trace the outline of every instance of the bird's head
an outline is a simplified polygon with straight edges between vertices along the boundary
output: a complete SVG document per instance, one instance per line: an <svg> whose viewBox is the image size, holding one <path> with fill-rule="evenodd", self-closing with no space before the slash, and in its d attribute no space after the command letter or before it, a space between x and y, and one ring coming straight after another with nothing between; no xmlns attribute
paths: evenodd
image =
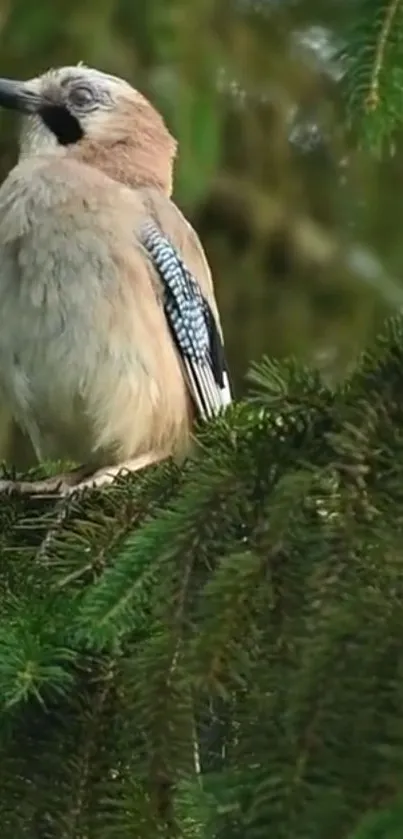
<svg viewBox="0 0 403 839"><path fill-rule="evenodd" d="M132 186L147 184L160 187L170 195L172 188L172 175L176 144L161 116L145 97L124 80L81 65L52 69L38 77L25 81L0 79L0 106L19 111L24 115L20 136L20 156L24 158L50 154L68 154L102 170L115 179Z"/></svg>

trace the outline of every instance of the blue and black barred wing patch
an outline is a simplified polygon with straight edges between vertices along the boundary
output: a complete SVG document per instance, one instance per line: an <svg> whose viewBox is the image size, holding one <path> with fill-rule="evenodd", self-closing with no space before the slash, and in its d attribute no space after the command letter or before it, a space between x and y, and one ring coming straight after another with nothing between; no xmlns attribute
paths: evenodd
<svg viewBox="0 0 403 839"><path fill-rule="evenodd" d="M190 392L201 417L207 419L215 415L232 401L229 379L223 344L213 313L207 301L203 296L195 278L186 267L175 248L154 223L148 223L142 230L140 235L141 241L148 253L163 283L164 295L164 309L172 335L182 360Z"/></svg>

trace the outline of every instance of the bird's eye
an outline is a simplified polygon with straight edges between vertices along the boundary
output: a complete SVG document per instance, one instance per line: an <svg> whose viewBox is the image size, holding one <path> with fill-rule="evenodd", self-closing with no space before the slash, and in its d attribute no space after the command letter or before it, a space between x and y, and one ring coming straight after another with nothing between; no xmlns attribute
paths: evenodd
<svg viewBox="0 0 403 839"><path fill-rule="evenodd" d="M92 105L95 99L94 92L91 87L84 85L79 85L71 89L69 96L72 105L78 108L83 108L88 107Z"/></svg>

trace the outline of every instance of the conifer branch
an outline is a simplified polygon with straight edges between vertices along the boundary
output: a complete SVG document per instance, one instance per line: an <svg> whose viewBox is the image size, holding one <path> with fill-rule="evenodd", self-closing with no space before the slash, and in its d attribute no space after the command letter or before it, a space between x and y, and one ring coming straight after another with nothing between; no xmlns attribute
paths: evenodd
<svg viewBox="0 0 403 839"><path fill-rule="evenodd" d="M385 58L386 45L391 32L391 29L400 4L402 0L389 0L384 9L384 19L377 39L375 51L374 61L369 90L366 99L365 104L366 108L370 111L378 107L380 99L379 86L379 79Z"/></svg>
<svg viewBox="0 0 403 839"><path fill-rule="evenodd" d="M342 85L347 104L350 125L354 130L359 142L379 154L386 149L393 148L396 133L403 120L401 74L401 67L403 56L403 6L400 0L358 0L355 13L344 33L344 47L341 54L346 70Z"/></svg>
<svg viewBox="0 0 403 839"><path fill-rule="evenodd" d="M92 697L90 714L86 714L80 745L73 771L73 786L72 801L68 813L63 820L63 831L60 839L75 839L81 828L83 814L86 803L86 799L93 769L92 762L100 745L99 740L101 732L101 724L108 695L112 688L115 669L115 662L110 659L102 663L96 681L98 682L95 693Z"/></svg>

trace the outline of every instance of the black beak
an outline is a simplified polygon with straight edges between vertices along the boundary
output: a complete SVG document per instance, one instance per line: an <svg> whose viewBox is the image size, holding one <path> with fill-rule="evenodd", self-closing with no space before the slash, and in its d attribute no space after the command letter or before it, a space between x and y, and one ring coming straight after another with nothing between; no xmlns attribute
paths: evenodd
<svg viewBox="0 0 403 839"><path fill-rule="evenodd" d="M0 78L0 107L16 110L25 113L36 113L43 104L43 99L39 94L30 89L27 83L10 79L6 79Z"/></svg>

